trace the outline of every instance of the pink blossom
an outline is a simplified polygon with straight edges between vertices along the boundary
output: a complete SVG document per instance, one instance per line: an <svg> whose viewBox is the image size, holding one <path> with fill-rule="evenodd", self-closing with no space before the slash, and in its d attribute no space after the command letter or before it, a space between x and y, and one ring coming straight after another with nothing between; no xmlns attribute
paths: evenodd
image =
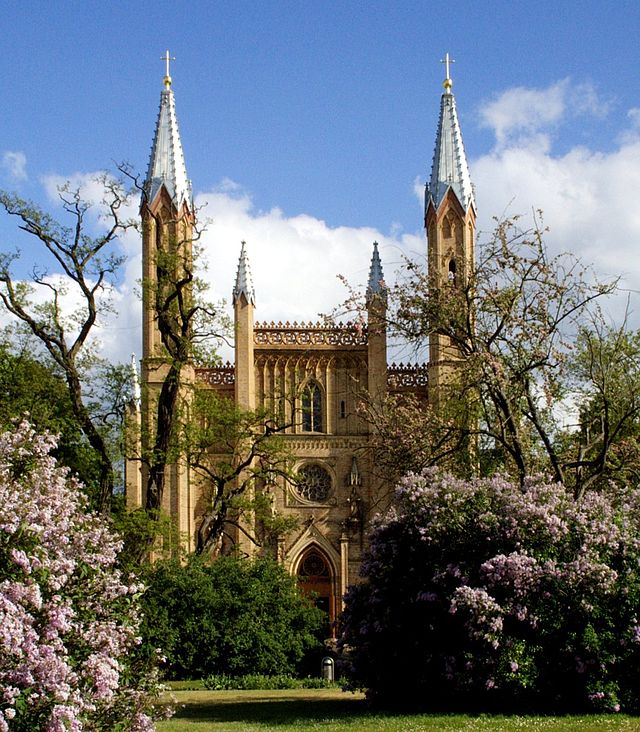
<svg viewBox="0 0 640 732"><path fill-rule="evenodd" d="M38 437L25 422L14 431L0 434L0 544L9 545L12 567L0 567L0 700L0 732L9 729L7 720L18 719L22 728L29 728L29 714L47 732L66 732L90 728L102 732L115 728L115 719L124 731L152 730L149 693L121 685L121 671L138 640L139 615L136 597L141 589L139 584L121 576L114 564L122 542L113 536L103 518L87 513L81 487L49 454L56 441L50 436ZM158 686L151 675L139 681L152 691ZM17 478L12 467L18 460L22 466Z"/></svg>

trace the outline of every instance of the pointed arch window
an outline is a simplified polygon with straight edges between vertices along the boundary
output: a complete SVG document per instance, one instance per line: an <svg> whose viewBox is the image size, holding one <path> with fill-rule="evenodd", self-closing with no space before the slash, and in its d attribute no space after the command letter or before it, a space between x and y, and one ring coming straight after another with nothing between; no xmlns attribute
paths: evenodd
<svg viewBox="0 0 640 732"><path fill-rule="evenodd" d="M310 381L303 390L301 399L302 405L302 431L307 432L323 432L323 397L321 388L316 382Z"/></svg>

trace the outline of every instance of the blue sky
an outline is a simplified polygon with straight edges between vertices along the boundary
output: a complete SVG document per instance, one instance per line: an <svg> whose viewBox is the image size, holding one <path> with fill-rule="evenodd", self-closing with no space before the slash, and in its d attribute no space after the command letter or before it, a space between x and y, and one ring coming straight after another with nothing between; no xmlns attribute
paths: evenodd
<svg viewBox="0 0 640 732"><path fill-rule="evenodd" d="M544 208L552 247L577 251L604 273L624 273L629 289L640 289L638 189L640 185L640 4L633 2L422 2L127 2L25 2L0 5L2 103L0 111L0 186L47 204L54 180L82 176L124 160L145 172L164 70L160 57L168 47L173 57L172 76L188 172L211 218L209 254L215 291L227 295L241 238L248 241L262 318L272 319L307 309L311 319L337 295L331 272L365 278L371 241L377 237L387 269L394 268L401 252L422 249L421 205L416 191L429 175L443 74L440 60L447 50L455 60L452 73L466 149L477 191L481 229L489 229L492 216ZM134 289L136 242L124 246L132 257L120 297L124 306ZM10 228L0 223L0 250L14 242ZM318 298L292 285L311 276ZM134 322L126 327L137 350Z"/></svg>

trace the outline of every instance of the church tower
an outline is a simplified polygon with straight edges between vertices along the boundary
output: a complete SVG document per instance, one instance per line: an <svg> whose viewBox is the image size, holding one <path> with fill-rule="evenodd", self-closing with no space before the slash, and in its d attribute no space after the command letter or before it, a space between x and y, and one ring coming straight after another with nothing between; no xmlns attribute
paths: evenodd
<svg viewBox="0 0 640 732"><path fill-rule="evenodd" d="M446 70L431 173L425 192L425 226L427 238L428 268L431 286L440 289L459 286L467 280L473 266L475 255L476 207L474 192L466 159L450 75L450 60L448 52L444 60ZM446 336L435 335L430 338L429 349L429 385L433 398L437 401L439 390L446 382L452 367L459 355Z"/></svg>
<svg viewBox="0 0 640 732"><path fill-rule="evenodd" d="M177 347L173 346L171 355L163 344L162 333L184 331L185 324L177 302L188 303L191 297L192 261L192 244L195 215L190 181L188 180L178 125L169 67L170 58L168 50L165 57L166 68L152 147L144 185L140 213L142 224L142 284L143 298L142 391L141 426L143 449L149 450L154 440L156 401L170 371L171 362L176 360ZM165 468L163 472L162 509L174 516L178 531L187 536L193 536L193 521L189 508L191 501L189 479L185 465L175 464ZM179 386L184 400L183 385L193 379L193 369L190 363L180 369ZM143 469L141 504L146 504L147 471Z"/></svg>
<svg viewBox="0 0 640 732"><path fill-rule="evenodd" d="M187 174L177 120L171 78L169 74L169 56L167 51L166 59L167 66L148 168L144 184L140 215L142 220L143 240L143 360L147 362L162 357L162 350L160 334L156 320L156 310L151 299L163 295L157 290L160 280L159 273L162 267L167 265L173 253L183 259L186 267L190 268L194 215L191 187Z"/></svg>

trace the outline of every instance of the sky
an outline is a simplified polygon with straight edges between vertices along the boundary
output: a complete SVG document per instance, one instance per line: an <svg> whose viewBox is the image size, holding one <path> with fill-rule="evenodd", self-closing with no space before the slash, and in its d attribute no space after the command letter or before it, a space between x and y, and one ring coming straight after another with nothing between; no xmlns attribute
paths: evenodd
<svg viewBox="0 0 640 732"><path fill-rule="evenodd" d="M634 327L640 327L640 120L640 3L572 0L423 2L287 1L96 2L92 1L0 3L0 86L0 187L34 201L60 217L55 186L66 179L83 186L101 170L125 161L145 174L162 87L165 49L176 59L170 68L186 162L201 218L208 221L203 243L213 295L230 299L241 240L246 240L257 297L256 320L315 320L347 296L338 274L358 286L366 282L373 240L378 240L386 276L391 280L404 255L425 257L422 191L430 171L444 70L440 59L451 54L453 87L477 201L479 238L489 235L494 218L543 210L550 250L575 252L603 277L622 275ZM122 362L141 351L140 312L136 283L140 276L140 240L130 234L120 243L127 260L113 295L117 314L101 321L100 343L106 356ZM34 244L16 230L15 221L0 216L0 252L21 250L15 273L23 277L42 257ZM621 317L620 303L611 304L611 315Z"/></svg>

